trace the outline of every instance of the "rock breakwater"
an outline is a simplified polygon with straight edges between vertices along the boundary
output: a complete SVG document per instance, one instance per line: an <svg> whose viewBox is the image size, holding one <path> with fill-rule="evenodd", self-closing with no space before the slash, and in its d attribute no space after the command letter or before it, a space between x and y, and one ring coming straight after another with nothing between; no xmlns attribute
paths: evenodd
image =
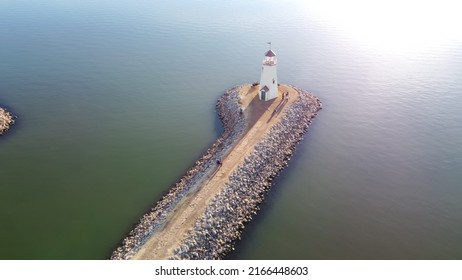
<svg viewBox="0 0 462 280"><path fill-rule="evenodd" d="M220 259L233 249L234 243L239 238L246 224L259 210L258 205L263 201L266 191L270 188L272 180L287 164L293 154L296 145L300 142L316 114L321 108L321 103L316 97L305 91L291 86L292 90L297 92L297 99L285 108L282 116L263 136L253 148L246 153L243 159L230 175L226 175L227 180L220 192L215 195L211 201L206 204L205 212L200 213L192 228L174 248L173 255L169 255L171 259ZM186 199L195 193L217 171L217 161L225 157L233 149L249 128L245 116L242 112L239 93L242 85L229 90L218 100L216 108L225 128L222 135L151 210L146 213L112 254L110 259L131 259L141 247L152 236L164 228L174 212Z"/></svg>
<svg viewBox="0 0 462 280"><path fill-rule="evenodd" d="M274 126L264 139L256 146L254 151L245 159L245 163L234 173L230 176L229 181L224 190L216 196L206 210L203 216L195 223L194 227L183 241L181 246L175 250L174 255L171 259L220 259L233 249L233 244L240 236L245 224L252 219L259 209L258 205L263 201L266 191L270 188L272 180L287 164L293 154L295 147L302 139L313 119L321 108L321 103L317 98L302 89L293 88L298 91L300 96L299 100L290 106L280 122Z"/></svg>
<svg viewBox="0 0 462 280"><path fill-rule="evenodd" d="M0 108L0 136L4 134L3 133L7 131L14 122L14 118L13 117L9 112L2 108Z"/></svg>

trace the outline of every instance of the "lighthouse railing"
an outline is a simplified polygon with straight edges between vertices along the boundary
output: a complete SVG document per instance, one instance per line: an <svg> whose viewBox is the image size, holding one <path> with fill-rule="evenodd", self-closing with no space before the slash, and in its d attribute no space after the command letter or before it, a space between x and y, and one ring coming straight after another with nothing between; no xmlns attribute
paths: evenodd
<svg viewBox="0 0 462 280"><path fill-rule="evenodd" d="M270 65L268 66L276 65L276 60L274 59L264 59L263 62L264 65Z"/></svg>

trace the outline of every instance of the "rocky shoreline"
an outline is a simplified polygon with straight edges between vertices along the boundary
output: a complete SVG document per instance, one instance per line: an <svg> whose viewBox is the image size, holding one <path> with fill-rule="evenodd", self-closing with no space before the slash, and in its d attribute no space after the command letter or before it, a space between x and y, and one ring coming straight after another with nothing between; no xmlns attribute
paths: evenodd
<svg viewBox="0 0 462 280"><path fill-rule="evenodd" d="M245 159L245 163L236 170L230 177L223 191L216 195L206 210L203 216L197 220L193 228L181 242L181 246L175 250L171 259L221 259L231 250L236 239L239 239L246 222L250 221L257 212L266 192L270 188L272 179L285 167L293 154L296 145L300 142L316 114L321 108L321 103L315 96L301 89L293 87L299 94L299 99L288 107L280 122L273 127L265 137ZM242 86L237 86L227 91L218 101L216 106L218 114L224 125L224 132L217 140L195 164L149 212L145 214L113 253L110 259L130 259L149 238L164 227L175 207L204 183L215 170L217 159L223 158L239 140L245 131L247 124L243 114L240 114L239 91Z"/></svg>
<svg viewBox="0 0 462 280"><path fill-rule="evenodd" d="M14 122L14 118L9 112L2 108L0 108L0 136L4 134L10 127Z"/></svg>

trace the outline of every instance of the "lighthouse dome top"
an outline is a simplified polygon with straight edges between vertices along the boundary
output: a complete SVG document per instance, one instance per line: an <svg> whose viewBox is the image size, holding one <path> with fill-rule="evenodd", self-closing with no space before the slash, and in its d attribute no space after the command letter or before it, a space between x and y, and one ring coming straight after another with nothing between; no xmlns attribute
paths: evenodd
<svg viewBox="0 0 462 280"><path fill-rule="evenodd" d="M265 54L266 57L275 57L276 55L274 51L270 49L271 50L268 50Z"/></svg>

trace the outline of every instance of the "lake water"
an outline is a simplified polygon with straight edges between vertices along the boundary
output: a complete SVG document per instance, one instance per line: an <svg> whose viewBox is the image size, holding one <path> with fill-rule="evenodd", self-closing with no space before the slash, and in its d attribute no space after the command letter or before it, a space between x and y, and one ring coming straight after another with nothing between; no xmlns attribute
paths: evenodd
<svg viewBox="0 0 462 280"><path fill-rule="evenodd" d="M278 73L280 82L296 85L312 92L322 100L324 107L298 148L296 154L270 191L259 215L251 222L230 258L239 259L462 259L462 35L455 27L462 25L454 9L435 2L433 6L420 5L410 16L405 7L364 5L360 10L345 4L331 5L300 1L214 1L208 0L180 1L99 1L79 0L17 1L0 1L0 103L18 116L17 123L0 141L0 259L105 259L139 217L166 191L220 134L221 127L214 111L215 100L226 90L234 85L258 81L266 41L271 41L279 60Z"/></svg>

